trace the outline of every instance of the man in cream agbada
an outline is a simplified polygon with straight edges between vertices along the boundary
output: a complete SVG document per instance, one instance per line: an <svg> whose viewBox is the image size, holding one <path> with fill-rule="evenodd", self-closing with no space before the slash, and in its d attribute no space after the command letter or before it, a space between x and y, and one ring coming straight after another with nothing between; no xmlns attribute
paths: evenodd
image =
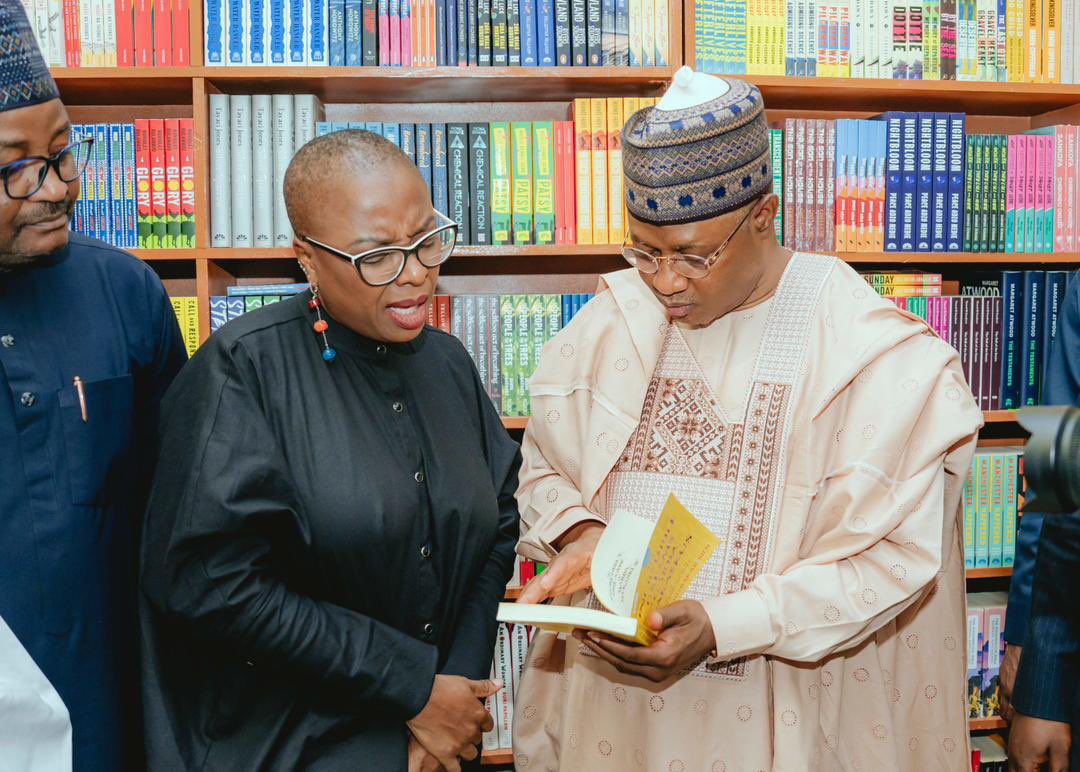
<svg viewBox="0 0 1080 772"><path fill-rule="evenodd" d="M542 632L534 640L515 702L514 747L518 770L712 772L754 770L962 770L969 767L965 693L964 582L960 498L982 417L964 380L958 354L920 320L878 297L860 275L834 257L788 252L775 239L768 132L761 95L753 86L682 70L658 106L635 113L622 132L630 231L622 252L633 268L605 276L597 297L547 346L531 385L534 417L526 431L518 497L524 523L518 552L551 566L525 589L521 602L596 603L589 589L590 556L611 514L621 508L655 519L671 492L721 540L685 599L651 616L659 640L650 647L632 647L598 634L565 638Z"/></svg>

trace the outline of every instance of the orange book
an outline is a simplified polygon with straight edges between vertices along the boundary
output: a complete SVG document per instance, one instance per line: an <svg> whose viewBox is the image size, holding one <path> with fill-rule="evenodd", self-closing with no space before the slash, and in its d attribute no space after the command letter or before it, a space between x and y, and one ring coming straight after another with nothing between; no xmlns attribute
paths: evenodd
<svg viewBox="0 0 1080 772"><path fill-rule="evenodd" d="M586 98L575 98L574 104L575 153L576 163L576 222L577 238L576 243L585 245L593 244L593 222L592 213L593 197L592 193L593 149L590 114L590 100Z"/></svg>

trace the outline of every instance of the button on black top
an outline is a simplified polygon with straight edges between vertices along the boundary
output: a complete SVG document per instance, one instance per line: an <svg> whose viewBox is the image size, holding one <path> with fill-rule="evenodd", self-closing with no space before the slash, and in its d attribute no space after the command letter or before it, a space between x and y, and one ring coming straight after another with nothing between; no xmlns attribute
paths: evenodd
<svg viewBox="0 0 1080 772"><path fill-rule="evenodd" d="M404 410L404 404L400 402L393 402L392 409L396 412L401 414Z"/></svg>
<svg viewBox="0 0 1080 772"><path fill-rule="evenodd" d="M387 346L384 344L378 344L375 349L377 354L384 355L387 353Z"/></svg>
<svg viewBox="0 0 1080 772"><path fill-rule="evenodd" d="M434 625L432 623L428 623L424 625L423 631L426 636L432 635L435 629Z"/></svg>
<svg viewBox="0 0 1080 772"><path fill-rule="evenodd" d="M423 483L425 477L423 471L419 471L414 474L414 479L418 484Z"/></svg>
<svg viewBox="0 0 1080 772"><path fill-rule="evenodd" d="M36 402L36 395L31 392L23 392L20 397L20 401L23 406L28 408L33 406Z"/></svg>
<svg viewBox="0 0 1080 772"><path fill-rule="evenodd" d="M432 552L431 548L427 545L423 545L420 550L420 554L423 559L427 559L431 557Z"/></svg>
<svg viewBox="0 0 1080 772"><path fill-rule="evenodd" d="M11 335L4 335L0 337L0 345L6 348L12 348L15 344L15 338Z"/></svg>

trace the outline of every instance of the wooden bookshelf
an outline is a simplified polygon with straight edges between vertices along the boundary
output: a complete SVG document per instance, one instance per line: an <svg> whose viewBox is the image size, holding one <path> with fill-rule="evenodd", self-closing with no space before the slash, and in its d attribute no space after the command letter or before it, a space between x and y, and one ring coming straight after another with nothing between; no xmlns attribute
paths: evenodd
<svg viewBox="0 0 1080 772"><path fill-rule="evenodd" d="M1006 729L1008 725L1006 721L1000 717L993 717L981 719L969 719L969 725L970 731L974 732L997 731Z"/></svg>
<svg viewBox="0 0 1080 772"><path fill-rule="evenodd" d="M966 570L966 577L968 580L989 579L1011 577L1013 572L1012 567L1000 567L998 568L975 568Z"/></svg>
<svg viewBox="0 0 1080 772"><path fill-rule="evenodd" d="M483 751L481 755L481 764L488 765L494 766L499 765L509 765L513 764L513 754L511 750L505 749L501 749L496 751Z"/></svg>

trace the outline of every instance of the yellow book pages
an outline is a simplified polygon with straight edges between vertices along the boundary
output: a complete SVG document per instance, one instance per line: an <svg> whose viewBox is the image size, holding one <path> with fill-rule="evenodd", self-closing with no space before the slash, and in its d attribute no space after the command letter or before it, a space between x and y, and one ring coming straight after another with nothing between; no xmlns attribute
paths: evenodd
<svg viewBox="0 0 1080 772"><path fill-rule="evenodd" d="M604 244L608 242L608 186L606 102L605 98L591 98L590 103L590 113L592 152L592 209L593 227L592 244Z"/></svg>
<svg viewBox="0 0 1080 772"><path fill-rule="evenodd" d="M574 101L574 124L576 148L576 177L577 243L585 245L593 244L592 235L593 226L592 211L592 148L590 110L590 99L577 97Z"/></svg>
<svg viewBox="0 0 1080 772"><path fill-rule="evenodd" d="M609 221L607 244L621 244L625 235L626 222L624 218L624 181L623 174L621 133L624 122L622 98L607 98L608 158L607 162L609 185L608 189Z"/></svg>

